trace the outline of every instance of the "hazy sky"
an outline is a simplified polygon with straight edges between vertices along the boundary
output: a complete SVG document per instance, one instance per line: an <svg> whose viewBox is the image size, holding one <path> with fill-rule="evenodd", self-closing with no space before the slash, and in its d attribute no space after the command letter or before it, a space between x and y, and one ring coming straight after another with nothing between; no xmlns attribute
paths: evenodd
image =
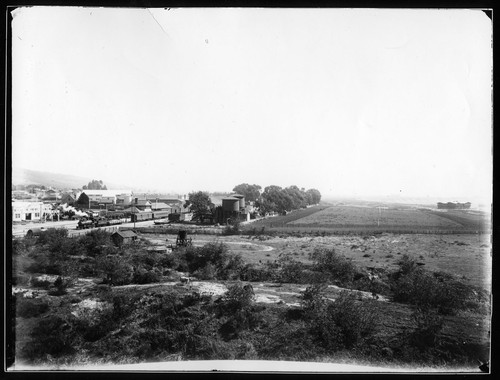
<svg viewBox="0 0 500 380"><path fill-rule="evenodd" d="M167 191L216 190L229 191L239 183L317 188L323 195L381 195L475 197L491 196L492 145L492 30L491 21L480 10L205 9L157 9L32 7L16 9L12 23L13 131L13 166L81 176Z"/></svg>

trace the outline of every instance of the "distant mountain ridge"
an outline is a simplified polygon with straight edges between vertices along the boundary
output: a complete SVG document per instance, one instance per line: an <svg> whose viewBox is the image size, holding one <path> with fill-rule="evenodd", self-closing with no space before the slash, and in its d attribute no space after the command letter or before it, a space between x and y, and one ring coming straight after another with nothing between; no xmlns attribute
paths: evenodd
<svg viewBox="0 0 500 380"><path fill-rule="evenodd" d="M92 179L102 180L108 189L130 189L136 192L138 189L121 184L108 183L104 178L92 178L73 175L40 171L13 167L12 170L12 185L21 185L36 184L62 189L72 189L81 188L89 183Z"/></svg>

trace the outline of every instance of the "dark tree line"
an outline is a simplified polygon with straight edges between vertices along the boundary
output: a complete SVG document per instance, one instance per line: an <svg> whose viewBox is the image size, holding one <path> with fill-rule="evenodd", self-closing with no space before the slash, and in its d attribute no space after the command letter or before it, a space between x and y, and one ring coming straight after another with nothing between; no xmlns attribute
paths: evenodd
<svg viewBox="0 0 500 380"><path fill-rule="evenodd" d="M106 185L104 185L102 180L93 180L89 182L88 185L84 185L82 189L85 190L107 190L107 189Z"/></svg>
<svg viewBox="0 0 500 380"><path fill-rule="evenodd" d="M284 213L289 211L307 207L307 206L319 203L321 199L321 193L316 189L310 189L306 191L304 188L300 189L294 185L284 188L278 186L272 185L267 187L266 187L256 203L256 205L259 209L260 213L263 215L270 212Z"/></svg>

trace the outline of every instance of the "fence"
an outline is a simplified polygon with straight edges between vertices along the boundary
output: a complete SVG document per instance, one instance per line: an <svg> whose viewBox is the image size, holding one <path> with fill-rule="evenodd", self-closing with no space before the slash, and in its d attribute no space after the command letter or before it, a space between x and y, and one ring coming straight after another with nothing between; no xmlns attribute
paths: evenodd
<svg viewBox="0 0 500 380"><path fill-rule="evenodd" d="M101 227L89 229L73 230L68 230L68 236L71 237L77 237L88 234L92 231L97 230L102 230L111 233L118 231L120 229L119 226L105 226Z"/></svg>
<svg viewBox="0 0 500 380"><path fill-rule="evenodd" d="M137 232L143 233L160 234L177 234L178 230L183 230L187 231L191 234L219 235L224 234L224 229L220 228L205 228L195 227L184 225L182 226L170 226L166 227L162 226L150 227L135 227L137 228L129 227L122 227L121 229L122 231L129 230L133 230Z"/></svg>
<svg viewBox="0 0 500 380"><path fill-rule="evenodd" d="M353 225L339 226L303 225L280 223L270 223L269 225L263 226L246 226L244 233L256 234L275 233L299 234L344 235L369 235L385 233L398 234L437 234L441 235L450 234L488 234L492 232L487 228L473 229L444 229L440 228L436 229L431 229L423 227L407 226L373 226Z"/></svg>

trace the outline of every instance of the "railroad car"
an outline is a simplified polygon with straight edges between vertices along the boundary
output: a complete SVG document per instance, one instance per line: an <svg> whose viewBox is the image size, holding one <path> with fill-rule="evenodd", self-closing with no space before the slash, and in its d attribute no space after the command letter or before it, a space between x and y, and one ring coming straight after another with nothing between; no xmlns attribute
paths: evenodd
<svg viewBox="0 0 500 380"><path fill-rule="evenodd" d="M139 213L135 213L131 214L131 221L134 222L150 220L154 219L153 218L153 213L151 212L143 212Z"/></svg>
<svg viewBox="0 0 500 380"><path fill-rule="evenodd" d="M168 215L170 215L170 211L154 211L153 214L153 219L157 219L168 218Z"/></svg>

